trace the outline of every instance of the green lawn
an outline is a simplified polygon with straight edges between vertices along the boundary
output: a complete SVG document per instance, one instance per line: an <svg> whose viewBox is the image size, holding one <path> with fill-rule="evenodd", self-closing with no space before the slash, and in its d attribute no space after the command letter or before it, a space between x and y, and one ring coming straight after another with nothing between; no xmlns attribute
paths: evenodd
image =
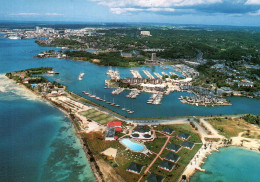
<svg viewBox="0 0 260 182"><path fill-rule="evenodd" d="M89 110L81 112L80 114L81 114L90 119L101 124L107 124L108 122L116 120L117 119L112 116L99 111L95 109L89 109Z"/></svg>

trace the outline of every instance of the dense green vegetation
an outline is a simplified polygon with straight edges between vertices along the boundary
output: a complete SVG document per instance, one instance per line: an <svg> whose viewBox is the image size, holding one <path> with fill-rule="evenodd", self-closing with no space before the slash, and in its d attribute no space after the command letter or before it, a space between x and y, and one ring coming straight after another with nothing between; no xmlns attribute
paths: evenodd
<svg viewBox="0 0 260 182"><path fill-rule="evenodd" d="M260 116L252 115L253 114L248 114L242 117L246 122L253 124L260 125Z"/></svg>
<svg viewBox="0 0 260 182"><path fill-rule="evenodd" d="M96 64L107 66L114 66L127 67L138 66L144 63L144 59L135 57L127 58L122 57L119 52L113 52L94 54L83 51L65 51L65 54L70 57L74 59L80 60L91 61L94 59L99 59L97 60L101 61Z"/></svg>

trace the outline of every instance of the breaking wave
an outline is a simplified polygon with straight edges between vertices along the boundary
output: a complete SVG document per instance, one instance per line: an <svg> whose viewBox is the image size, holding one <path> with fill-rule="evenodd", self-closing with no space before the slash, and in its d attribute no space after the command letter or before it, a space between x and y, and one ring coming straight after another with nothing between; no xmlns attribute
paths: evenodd
<svg viewBox="0 0 260 182"><path fill-rule="evenodd" d="M0 74L0 100L15 100L23 98L25 99L39 101L41 100L35 95L31 92L22 86L17 85L16 83L5 76L6 75Z"/></svg>

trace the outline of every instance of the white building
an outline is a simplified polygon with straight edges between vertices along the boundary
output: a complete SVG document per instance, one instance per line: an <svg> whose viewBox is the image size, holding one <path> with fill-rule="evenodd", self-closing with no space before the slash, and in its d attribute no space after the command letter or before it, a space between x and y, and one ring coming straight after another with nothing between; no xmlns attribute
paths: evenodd
<svg viewBox="0 0 260 182"><path fill-rule="evenodd" d="M150 33L150 31L141 31L140 34L144 36L152 36Z"/></svg>

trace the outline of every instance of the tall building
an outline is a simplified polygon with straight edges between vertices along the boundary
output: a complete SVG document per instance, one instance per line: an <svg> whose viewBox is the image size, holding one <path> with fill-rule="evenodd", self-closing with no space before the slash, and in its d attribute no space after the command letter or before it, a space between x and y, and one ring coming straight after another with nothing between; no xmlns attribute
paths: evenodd
<svg viewBox="0 0 260 182"><path fill-rule="evenodd" d="M36 26L36 33L40 33L40 27L38 26Z"/></svg>
<svg viewBox="0 0 260 182"><path fill-rule="evenodd" d="M151 60L151 62L156 63L157 62L156 53L152 53Z"/></svg>

